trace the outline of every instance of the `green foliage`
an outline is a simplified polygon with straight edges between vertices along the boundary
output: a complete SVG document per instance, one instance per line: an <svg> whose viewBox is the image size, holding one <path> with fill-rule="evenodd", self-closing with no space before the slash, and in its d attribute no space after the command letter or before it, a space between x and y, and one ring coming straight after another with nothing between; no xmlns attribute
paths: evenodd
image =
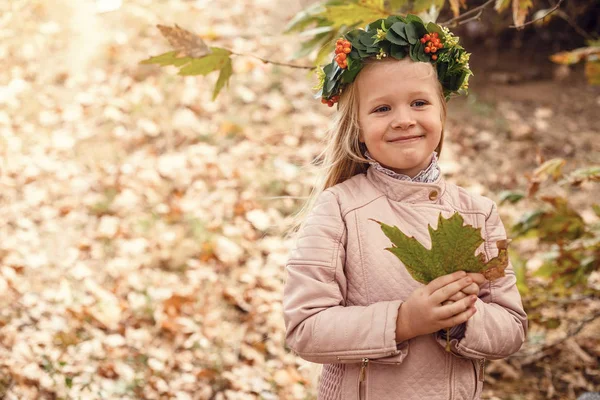
<svg viewBox="0 0 600 400"><path fill-rule="evenodd" d="M518 202L526 198L534 202L535 208L524 213L511 229L516 239L536 237L542 246L539 255L543 262L533 275L548 281L549 293L558 296L568 296L578 291L585 290L589 275L600 268L600 223L586 222L578 211L569 205L566 197L536 195L540 185L552 179L555 185L568 189L581 186L585 182L593 183L600 181L600 166L592 166L576 170L568 174L563 174L562 167L565 163L561 158L548 161L536 170L530 179L534 184L527 197L522 195L516 196L504 195L506 201ZM600 204L594 204L591 209L600 217Z"/></svg>
<svg viewBox="0 0 600 400"><path fill-rule="evenodd" d="M506 247L500 249L499 256L486 263L485 256L482 252L475 257L475 252L485 240L481 236L481 228L475 228L465 224L462 216L458 213L454 213L450 218L446 219L439 215L437 230L428 225L432 245L431 249L427 249L413 237L409 237L398 228L394 226L390 226L378 221L384 233L392 242L392 247L385 248L401 260L413 278L419 282L426 284L438 277L458 271L474 272L483 273L492 269L502 269L502 274L508 263L506 252ZM488 278L492 279L499 276L495 275Z"/></svg>

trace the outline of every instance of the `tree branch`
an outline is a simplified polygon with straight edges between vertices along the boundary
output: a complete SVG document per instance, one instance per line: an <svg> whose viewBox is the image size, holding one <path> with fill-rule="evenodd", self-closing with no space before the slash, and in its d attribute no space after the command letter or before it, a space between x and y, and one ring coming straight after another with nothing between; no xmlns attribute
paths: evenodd
<svg viewBox="0 0 600 400"><path fill-rule="evenodd" d="M282 62L275 61L266 59L250 54L237 53L230 50L227 51L229 51L234 55L242 56L247 57L252 57L257 59L261 61L266 64L266 63L294 68L301 69L306 69L311 70L316 68L316 66L309 66L293 64Z"/></svg>
<svg viewBox="0 0 600 400"><path fill-rule="evenodd" d="M526 26L534 23L538 21L543 19L558 9L561 4L564 0L559 0L559 2L550 10L543 16L534 20L528 22L518 26L514 25L510 25L509 27L511 28L520 29Z"/></svg>
<svg viewBox="0 0 600 400"><path fill-rule="evenodd" d="M476 18L478 18L486 7L491 4L495 2L495 0L488 0L487 2L479 6L472 9L457 17L451 19L447 21L441 23L440 25L445 26L455 23L470 15L478 13Z"/></svg>
<svg viewBox="0 0 600 400"><path fill-rule="evenodd" d="M593 40L594 38L593 36L589 34L575 23L572 20L566 13L559 9L556 15L564 20L579 34L588 40Z"/></svg>
<svg viewBox="0 0 600 400"><path fill-rule="evenodd" d="M459 25L463 25L469 22L474 20L478 20L482 14L484 10L482 8L475 16L464 20L459 21L458 24Z"/></svg>

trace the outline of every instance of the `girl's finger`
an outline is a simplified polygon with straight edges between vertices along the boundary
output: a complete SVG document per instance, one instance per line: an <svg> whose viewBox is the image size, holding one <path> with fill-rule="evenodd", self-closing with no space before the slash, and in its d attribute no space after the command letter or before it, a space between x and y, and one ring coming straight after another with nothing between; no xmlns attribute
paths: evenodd
<svg viewBox="0 0 600 400"><path fill-rule="evenodd" d="M467 275L473 279L474 283L475 283L479 286L483 285L486 281L486 279L484 275L479 273L468 273Z"/></svg>
<svg viewBox="0 0 600 400"><path fill-rule="evenodd" d="M460 291L472 283L471 277L465 277L458 280L450 283L444 286L432 293L430 297L431 301L435 304L439 304L447 300L452 296Z"/></svg>
<svg viewBox="0 0 600 400"><path fill-rule="evenodd" d="M442 328L450 328L457 325L461 324L465 322L469 319L475 314L477 310L476 310L475 306L472 306L460 313L440 322Z"/></svg>
<svg viewBox="0 0 600 400"><path fill-rule="evenodd" d="M443 287L453 282L465 277L467 273L463 271L458 271L451 274L448 274L437 278L431 281L426 287L429 293L430 294Z"/></svg>
<svg viewBox="0 0 600 400"><path fill-rule="evenodd" d="M478 295L480 289L478 284L474 282L469 285L461 290L461 292L467 295Z"/></svg>
<svg viewBox="0 0 600 400"><path fill-rule="evenodd" d="M476 296L470 296L466 298L451 304L445 305L441 307L436 310L436 315L437 319L442 320L446 320L452 318L452 317L465 311L472 307L476 301Z"/></svg>
<svg viewBox="0 0 600 400"><path fill-rule="evenodd" d="M453 301L453 302L458 301L466 297L472 293L465 293L464 291L460 291L456 293L449 298L448 301ZM441 304L445 304L447 301L443 303Z"/></svg>

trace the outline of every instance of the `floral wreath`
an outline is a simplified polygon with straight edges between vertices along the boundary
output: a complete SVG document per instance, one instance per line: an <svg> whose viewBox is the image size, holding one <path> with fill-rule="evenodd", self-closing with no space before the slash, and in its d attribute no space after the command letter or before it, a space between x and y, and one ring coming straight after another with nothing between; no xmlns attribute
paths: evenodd
<svg viewBox="0 0 600 400"><path fill-rule="evenodd" d="M348 32L336 42L335 56L332 62L324 67L317 69L319 83L315 89L319 91L317 95L323 102L331 107L338 102L344 87L353 81L363 67L363 60L369 58L381 59L390 56L399 60L409 56L413 61L430 62L436 69L446 100L455 94L467 94L469 77L473 75L468 64L470 56L459 43L459 38L451 33L448 29L431 22L425 25L419 17L410 14L405 17L399 16L392 16L372 22L363 29L355 29Z"/></svg>

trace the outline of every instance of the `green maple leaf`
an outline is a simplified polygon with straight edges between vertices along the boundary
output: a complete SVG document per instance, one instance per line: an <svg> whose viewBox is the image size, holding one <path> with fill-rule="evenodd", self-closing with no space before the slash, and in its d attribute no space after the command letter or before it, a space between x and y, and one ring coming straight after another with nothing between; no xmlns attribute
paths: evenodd
<svg viewBox="0 0 600 400"><path fill-rule="evenodd" d="M469 225L464 225L464 221L460 213L455 213L448 220L439 215L437 230L428 225L432 246L430 250L425 247L413 237L408 236L395 226L390 226L375 220L381 227L383 232L392 241L392 246L386 249L399 258L413 278L425 285L438 277L458 271L484 273L489 280L504 276L504 270L508 264L507 247L508 241L498 241L499 255L486 263L485 256L482 252L477 257L474 252L484 241L481 235L481 228L475 228Z"/></svg>

